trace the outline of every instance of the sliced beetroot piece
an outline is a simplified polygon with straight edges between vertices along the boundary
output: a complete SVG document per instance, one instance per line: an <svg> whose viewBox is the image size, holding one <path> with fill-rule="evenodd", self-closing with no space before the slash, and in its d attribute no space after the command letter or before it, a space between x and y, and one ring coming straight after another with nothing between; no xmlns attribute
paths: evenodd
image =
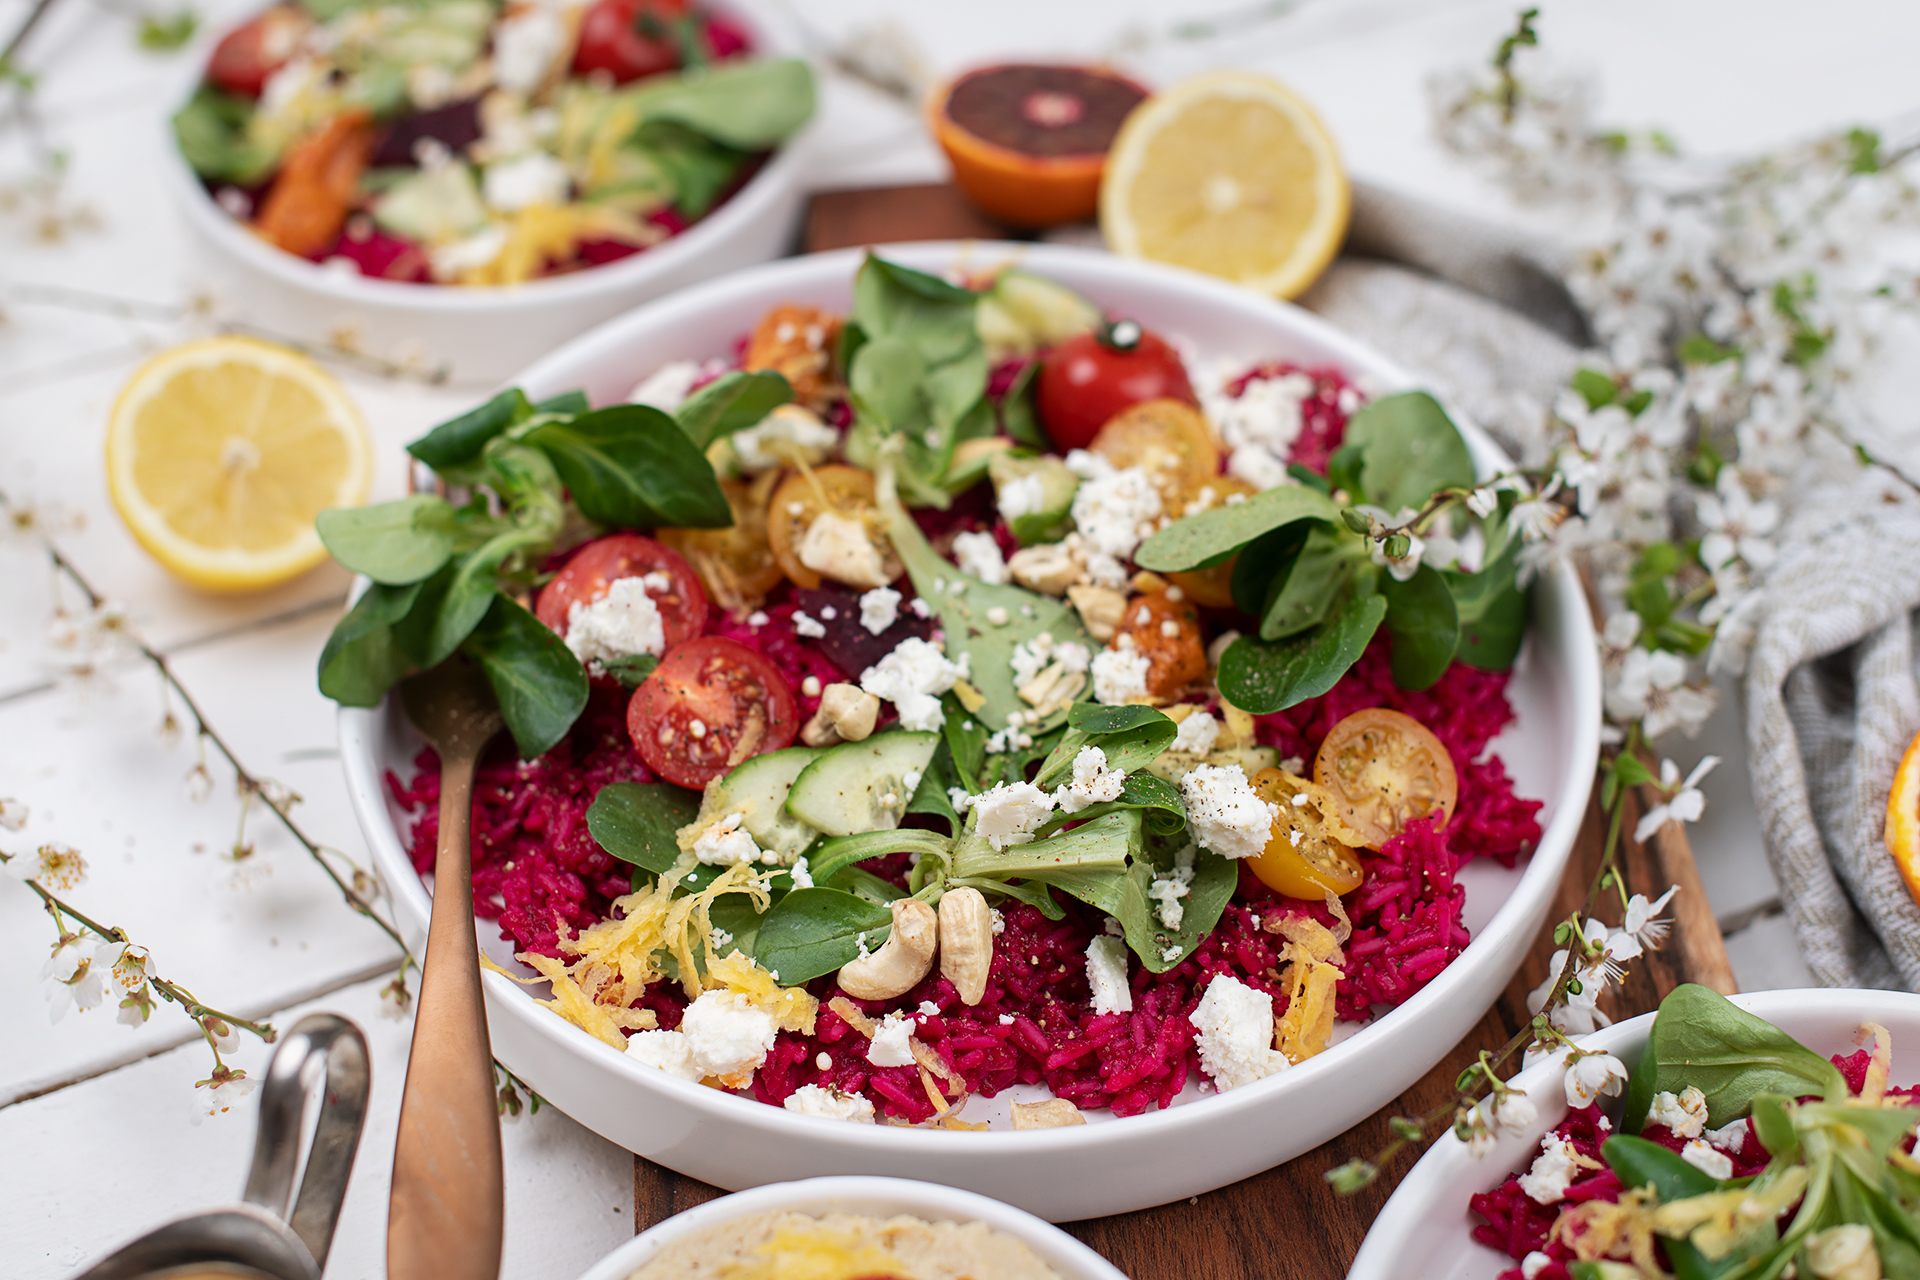
<svg viewBox="0 0 1920 1280"><path fill-rule="evenodd" d="M722 60L744 56L754 51L751 37L745 28L721 16L707 14L704 23L705 44L712 58Z"/></svg>
<svg viewBox="0 0 1920 1280"><path fill-rule="evenodd" d="M643 247L622 241L609 239L580 240L576 249L577 256L587 266L598 266L617 261L641 251Z"/></svg>
<svg viewBox="0 0 1920 1280"><path fill-rule="evenodd" d="M461 153L482 136L483 131L478 112L479 98L473 98L403 116L393 122L375 150L371 163L375 167L411 166L418 163L414 148L419 141L430 138L442 143L453 153Z"/></svg>
<svg viewBox="0 0 1920 1280"><path fill-rule="evenodd" d="M903 598L896 621L876 636L860 622L860 594L843 589L822 587L816 589L796 588L794 598L801 610L825 628L825 635L812 640L822 654L851 680L857 681L863 671L876 664L907 638L930 639L934 628L932 620L919 618L909 607L910 597Z"/></svg>

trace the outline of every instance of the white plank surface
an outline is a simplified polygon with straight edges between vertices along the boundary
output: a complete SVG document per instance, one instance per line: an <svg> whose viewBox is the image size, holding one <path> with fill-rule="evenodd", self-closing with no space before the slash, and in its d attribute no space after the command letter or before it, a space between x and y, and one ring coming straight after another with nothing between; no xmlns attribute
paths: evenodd
<svg viewBox="0 0 1920 1280"><path fill-rule="evenodd" d="M133 48L131 7L63 0L25 48L24 64L41 75L48 137L73 156L69 197L95 210L101 226L49 246L18 216L0 219L0 489L45 513L77 560L159 645L181 649L180 669L248 760L303 792L300 816L319 837L361 854L333 758L330 710L312 689L312 662L346 582L327 570L260 597L214 599L175 585L129 539L105 499L99 438L114 394L139 358L188 330L49 307L5 292L18 284L57 285L172 306L194 296L200 278L153 169L164 117L223 25L255 6L251 0L198 3L203 32L186 52L160 57ZM245 869L218 860L233 819L229 793L195 807L181 785L190 750L166 751L153 732L158 704L150 676L137 670L84 693L49 687L47 577L30 546L0 541L0 790L34 806L32 834L85 847L97 869L76 900L153 946L161 971L242 1012L268 1012L336 987L316 1003L354 1016L376 1041L376 1110L332 1276L380 1275L386 1151L404 1058L405 1027L377 1017L374 981L347 982L387 958L380 936L337 904L327 883L259 819L260 852ZM100 1012L48 1024L37 977L50 931L23 890L0 885L0 1231L12 1275L61 1276L98 1245L233 1193L245 1168L251 1123L187 1125L187 1090L206 1070L197 1046L158 1053L184 1030L175 1012L136 1033ZM1110 56L1157 84L1228 61L1279 73L1308 95L1330 122L1356 174L1459 206L1551 227L1542 211L1517 211L1442 154L1428 136L1423 86L1432 72L1482 59L1516 7L1507 0L1305 0L1285 19L1224 40L1142 42L1186 17L1248 10L1224 3L975 1L965 6L910 5L901 0L806 0L807 19L834 37L888 23L910 34L936 75L998 57ZM1601 101L1611 121L1666 129L1703 151L1736 151L1914 109L1909 53L1920 37L1920 7L1903 0L1852 0L1816 7L1719 0L1621 0L1618 4L1549 6L1540 29L1559 62L1601 71ZM627 1235L631 1212L628 1157L556 1114L508 1126L508 1277L565 1277ZM946 167L912 113L856 84L829 83L815 183L824 188L939 179ZM1668 748L1683 762L1708 749L1726 756L1693 842L1708 892L1722 917L1761 905L1774 894L1750 811L1736 714L1729 706L1697 742ZM473 395L343 374L381 446L379 495L400 489L399 445ZM1805 982L1783 921L1775 916L1728 940L1737 973L1749 989ZM21 173L18 137L0 134L0 184ZM25 12L25 0L4 0L0 32Z"/></svg>

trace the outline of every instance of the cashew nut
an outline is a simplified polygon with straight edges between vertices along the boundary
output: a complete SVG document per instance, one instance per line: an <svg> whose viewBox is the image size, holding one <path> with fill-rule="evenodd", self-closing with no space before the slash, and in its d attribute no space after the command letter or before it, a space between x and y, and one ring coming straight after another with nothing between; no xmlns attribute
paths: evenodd
<svg viewBox="0 0 1920 1280"><path fill-rule="evenodd" d="M1117 630L1125 611L1127 599L1123 592L1107 587L1084 585L1077 585L1067 589L1068 598L1079 613L1083 623L1090 636L1103 642L1111 639Z"/></svg>
<svg viewBox="0 0 1920 1280"><path fill-rule="evenodd" d="M807 746L826 747L842 742L863 741L873 733L879 709L879 698L850 683L834 683L822 690L820 708L802 729L800 737Z"/></svg>
<svg viewBox="0 0 1920 1280"><path fill-rule="evenodd" d="M892 929L887 939L876 952L843 965L837 977L841 989L857 999L876 1000L897 998L921 982L931 970L937 944L938 923L934 909L915 899L907 898L892 902Z"/></svg>
<svg viewBox="0 0 1920 1280"><path fill-rule="evenodd" d="M1019 1130L1063 1127L1086 1124L1086 1120L1077 1107L1069 1100L1057 1098L1035 1103L1013 1103L1011 1109L1012 1129Z"/></svg>
<svg viewBox="0 0 1920 1280"><path fill-rule="evenodd" d="M991 966L993 951L992 915L984 897L977 889L962 887L945 891L939 905L940 964L942 975L953 983L963 1003L969 1006L978 1005L983 998Z"/></svg>
<svg viewBox="0 0 1920 1280"><path fill-rule="evenodd" d="M1058 596L1064 594L1080 574L1080 566L1061 544L1042 544L1017 550L1007 561L1008 570L1016 583L1027 588L1047 595Z"/></svg>

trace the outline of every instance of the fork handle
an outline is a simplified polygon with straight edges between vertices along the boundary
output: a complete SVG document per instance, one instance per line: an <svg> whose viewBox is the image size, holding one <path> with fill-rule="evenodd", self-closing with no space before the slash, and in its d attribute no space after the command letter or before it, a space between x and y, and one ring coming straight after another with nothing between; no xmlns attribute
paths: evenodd
<svg viewBox="0 0 1920 1280"><path fill-rule="evenodd" d="M482 996L470 874L471 797L477 752L443 760L432 911L394 1157L387 1249L388 1280L498 1280L503 1228L503 1170L491 1051Z"/></svg>

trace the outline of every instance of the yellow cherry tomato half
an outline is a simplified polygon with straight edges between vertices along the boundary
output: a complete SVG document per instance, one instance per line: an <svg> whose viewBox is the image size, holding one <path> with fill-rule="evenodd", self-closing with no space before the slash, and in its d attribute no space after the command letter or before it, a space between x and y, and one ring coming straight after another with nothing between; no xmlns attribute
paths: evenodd
<svg viewBox="0 0 1920 1280"><path fill-rule="evenodd" d="M1329 892L1342 896L1359 887L1365 875L1354 844L1360 837L1336 816L1337 800L1322 787L1274 767L1258 771L1250 781L1258 795L1279 807L1266 848L1250 862L1253 872L1265 885L1286 896L1313 901L1322 901Z"/></svg>
<svg viewBox="0 0 1920 1280"><path fill-rule="evenodd" d="M1158 399L1135 404L1110 418L1087 447L1118 468L1142 467L1149 473L1171 515L1179 499L1219 476L1220 453L1205 417L1193 406L1175 399Z"/></svg>
<svg viewBox="0 0 1920 1280"><path fill-rule="evenodd" d="M887 581L903 571L883 531L885 523L876 506L874 475L857 467L834 464L788 474L772 495L767 514L767 538L781 571L799 587L818 588L824 575L801 561L800 552L808 529L821 514L829 512L860 522L878 551Z"/></svg>
<svg viewBox="0 0 1920 1280"><path fill-rule="evenodd" d="M1450 818L1457 800L1457 777L1451 757L1437 737L1414 718L1390 709L1376 708L1355 712L1335 725L1323 741L1314 763L1314 780L1337 798L1340 818L1362 835L1367 846L1376 850L1414 821L1434 813L1443 827Z"/></svg>

